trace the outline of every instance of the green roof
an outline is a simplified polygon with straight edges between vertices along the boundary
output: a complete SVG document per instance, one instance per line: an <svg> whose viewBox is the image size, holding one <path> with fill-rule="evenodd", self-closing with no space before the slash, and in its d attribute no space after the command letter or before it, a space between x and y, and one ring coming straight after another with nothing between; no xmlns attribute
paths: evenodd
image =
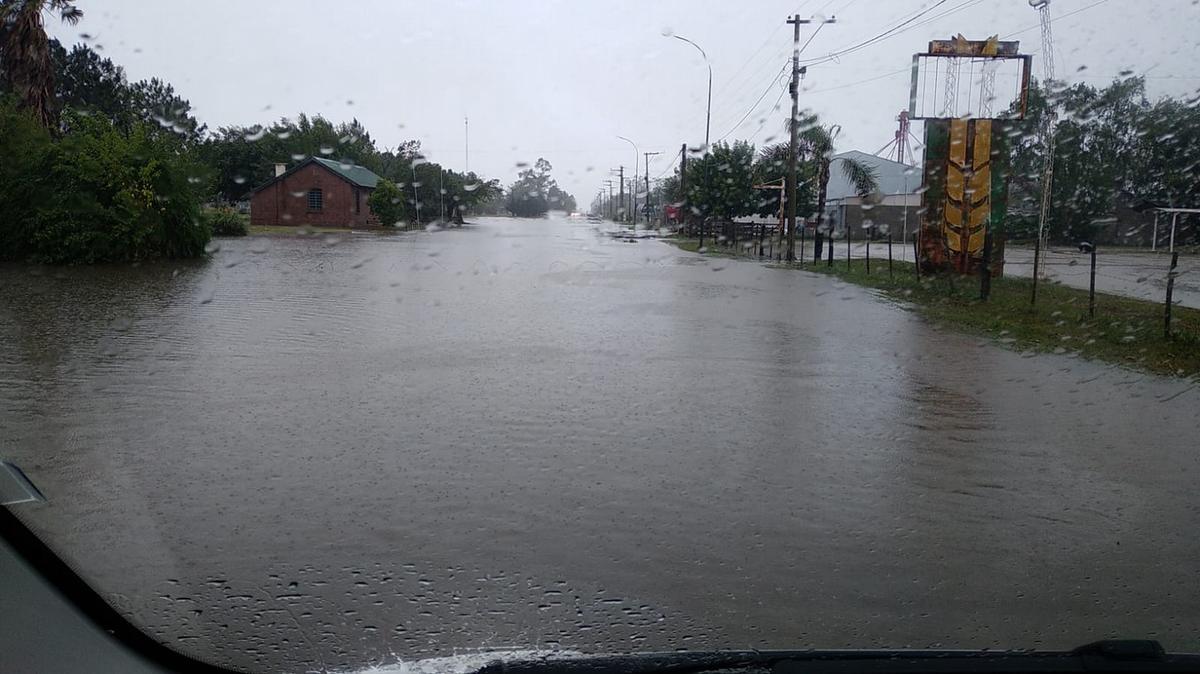
<svg viewBox="0 0 1200 674"><path fill-rule="evenodd" d="M380 176L361 166L323 158L313 157L312 159L358 186L369 188L376 188Z"/></svg>

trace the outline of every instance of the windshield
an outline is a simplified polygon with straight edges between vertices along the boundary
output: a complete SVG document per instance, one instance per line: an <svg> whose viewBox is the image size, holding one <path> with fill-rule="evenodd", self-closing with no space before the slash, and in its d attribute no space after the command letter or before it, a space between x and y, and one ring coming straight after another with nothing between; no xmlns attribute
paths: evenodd
<svg viewBox="0 0 1200 674"><path fill-rule="evenodd" d="M1154 2L953 0L612 3L170 3L0 0L0 458L19 466L45 500L8 505L120 612L158 641L209 662L248 671L357 671L450 656L481 664L494 652L599 654L736 649L871 648L1066 649L1101 638L1158 639L1168 651L1200 651L1195 430L1200 398L1200 14L1191 0Z"/></svg>

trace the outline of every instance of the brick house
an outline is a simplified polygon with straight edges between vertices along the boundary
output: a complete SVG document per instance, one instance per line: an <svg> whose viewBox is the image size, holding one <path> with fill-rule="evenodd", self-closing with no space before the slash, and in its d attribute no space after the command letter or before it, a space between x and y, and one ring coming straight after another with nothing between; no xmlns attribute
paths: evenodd
<svg viewBox="0 0 1200 674"><path fill-rule="evenodd" d="M250 208L251 225L322 226L350 227L377 226L380 222L367 205L367 199L377 184L379 176L366 168L323 158L310 157L287 171L282 163L275 166L276 176L252 192Z"/></svg>

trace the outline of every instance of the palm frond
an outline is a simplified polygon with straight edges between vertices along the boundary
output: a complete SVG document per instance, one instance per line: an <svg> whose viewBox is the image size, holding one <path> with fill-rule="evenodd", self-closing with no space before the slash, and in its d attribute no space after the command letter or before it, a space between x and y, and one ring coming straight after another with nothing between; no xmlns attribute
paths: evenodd
<svg viewBox="0 0 1200 674"><path fill-rule="evenodd" d="M842 157L840 160L842 175L853 184L858 195L864 197L878 189L878 178L874 167L858 160Z"/></svg>

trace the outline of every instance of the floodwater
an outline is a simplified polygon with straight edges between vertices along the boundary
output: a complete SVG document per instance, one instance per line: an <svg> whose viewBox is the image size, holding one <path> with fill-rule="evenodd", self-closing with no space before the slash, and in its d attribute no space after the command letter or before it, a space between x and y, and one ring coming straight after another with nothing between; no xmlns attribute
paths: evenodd
<svg viewBox="0 0 1200 674"><path fill-rule="evenodd" d="M866 291L816 275L688 254L659 241L622 242L599 236L585 221L488 219L446 232L225 240L209 261L124 267L0 270L0 455L20 463L49 501L15 508L121 610L167 644L219 663L255 670L351 669L408 659L514 647L602 652L758 647L1068 647L1107 636L1158 638L1172 650L1200 650L1200 497L1195 430L1200 391L1194 383L1144 375L1063 355L1026 355L940 329Z"/></svg>

